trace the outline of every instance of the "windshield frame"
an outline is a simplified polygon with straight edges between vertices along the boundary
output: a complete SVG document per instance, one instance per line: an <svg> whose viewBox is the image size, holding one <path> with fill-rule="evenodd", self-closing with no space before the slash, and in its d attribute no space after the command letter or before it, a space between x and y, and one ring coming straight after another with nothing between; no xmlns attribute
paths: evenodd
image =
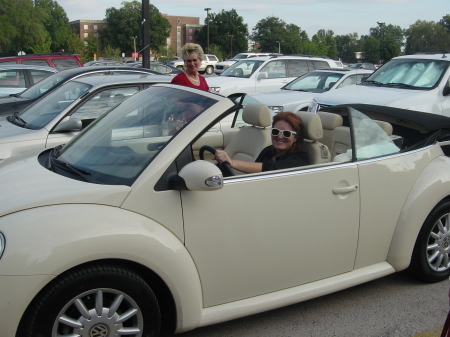
<svg viewBox="0 0 450 337"><path fill-rule="evenodd" d="M248 78L252 76L256 71L262 67L262 65L268 60L258 60L254 58L246 58L244 59L239 61L235 63L221 73L220 76L230 77L237 78ZM236 73L235 69L243 69L240 67L247 63L246 69L252 67L249 74L246 74L243 72L242 76L231 75Z"/></svg>

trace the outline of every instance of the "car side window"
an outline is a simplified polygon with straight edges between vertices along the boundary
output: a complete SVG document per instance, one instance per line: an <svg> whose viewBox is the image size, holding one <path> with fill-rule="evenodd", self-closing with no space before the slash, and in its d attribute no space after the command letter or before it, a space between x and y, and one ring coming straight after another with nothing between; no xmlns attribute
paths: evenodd
<svg viewBox="0 0 450 337"><path fill-rule="evenodd" d="M78 118L83 121L87 121L82 125L84 126L88 124L127 98L139 91L139 86L134 86L132 87L112 88L99 92L92 97L88 100L72 114L71 118Z"/></svg>
<svg viewBox="0 0 450 337"><path fill-rule="evenodd" d="M268 74L268 78L279 78L286 77L286 62L283 60L278 60L276 61L268 62L261 70L261 72L267 72Z"/></svg>
<svg viewBox="0 0 450 337"><path fill-rule="evenodd" d="M45 66L50 67L51 65L44 59L25 59L27 60L22 60L22 64L27 65L32 65Z"/></svg>
<svg viewBox="0 0 450 337"><path fill-rule="evenodd" d="M288 64L289 77L297 77L309 72L308 62L305 60L290 60L289 59Z"/></svg>
<svg viewBox="0 0 450 337"><path fill-rule="evenodd" d="M58 70L62 70L74 68L79 67L78 63L73 59L68 59L70 58L65 59L60 58L56 59L50 59Z"/></svg>
<svg viewBox="0 0 450 337"><path fill-rule="evenodd" d="M345 87L351 85L357 84L357 79L356 75L350 75L341 82L341 84L336 88L340 88ZM360 84L361 80L361 78L359 81Z"/></svg>
<svg viewBox="0 0 450 337"><path fill-rule="evenodd" d="M319 61L313 60L312 62L314 66L315 69L328 68L330 68L330 64L329 66L328 62L324 61Z"/></svg>
<svg viewBox="0 0 450 337"><path fill-rule="evenodd" d="M2 70L4 71L0 71L0 87L10 87L25 88L25 77L24 70Z"/></svg>
<svg viewBox="0 0 450 337"><path fill-rule="evenodd" d="M49 76L53 74L52 72L39 70L30 70L30 73L34 83L37 83Z"/></svg>

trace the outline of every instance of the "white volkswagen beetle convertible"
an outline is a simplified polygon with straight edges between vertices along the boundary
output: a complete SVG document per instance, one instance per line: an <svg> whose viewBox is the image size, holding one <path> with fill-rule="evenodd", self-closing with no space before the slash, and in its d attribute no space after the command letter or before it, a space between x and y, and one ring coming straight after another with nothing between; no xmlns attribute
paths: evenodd
<svg viewBox="0 0 450 337"><path fill-rule="evenodd" d="M271 113L267 106L254 102L242 106L224 97L190 88L166 84L157 84L135 95L98 119L64 146L11 157L0 164L0 320L2 337L113 336L156 336L165 331L180 332L284 306L360 284L405 269L426 282L442 281L450 276L450 159L444 155L438 141L449 138L450 120L446 117L384 107L362 105L342 106L316 114L300 112L305 125L305 149L310 153L311 166L251 174L232 171L228 177L210 160L209 151L225 149L231 157L252 160L270 141ZM229 114L234 114L233 128L225 123Z"/></svg>

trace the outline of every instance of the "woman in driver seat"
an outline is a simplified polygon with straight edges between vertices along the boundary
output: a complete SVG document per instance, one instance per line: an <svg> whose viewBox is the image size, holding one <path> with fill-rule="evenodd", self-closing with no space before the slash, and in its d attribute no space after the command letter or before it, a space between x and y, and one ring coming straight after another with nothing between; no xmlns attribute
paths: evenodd
<svg viewBox="0 0 450 337"><path fill-rule="evenodd" d="M255 162L247 162L239 160L231 160L226 152L222 150L217 150L213 158L220 164L225 162L229 163L231 167L245 173L255 173L265 171L269 171L309 165L309 160L308 153L302 150L303 138L303 122L299 116L291 112L281 112L274 116L272 124L272 145L268 146L261 151Z"/></svg>

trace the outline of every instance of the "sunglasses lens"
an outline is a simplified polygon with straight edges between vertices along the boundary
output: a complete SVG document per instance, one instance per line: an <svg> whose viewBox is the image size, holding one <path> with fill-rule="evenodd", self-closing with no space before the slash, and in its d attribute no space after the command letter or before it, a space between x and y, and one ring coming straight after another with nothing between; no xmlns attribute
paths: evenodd
<svg viewBox="0 0 450 337"><path fill-rule="evenodd" d="M283 130L283 136L284 138L288 138L291 137L292 134L291 131L285 130Z"/></svg>
<svg viewBox="0 0 450 337"><path fill-rule="evenodd" d="M271 132L272 136L278 136L280 134L280 130L278 129L273 128Z"/></svg>

